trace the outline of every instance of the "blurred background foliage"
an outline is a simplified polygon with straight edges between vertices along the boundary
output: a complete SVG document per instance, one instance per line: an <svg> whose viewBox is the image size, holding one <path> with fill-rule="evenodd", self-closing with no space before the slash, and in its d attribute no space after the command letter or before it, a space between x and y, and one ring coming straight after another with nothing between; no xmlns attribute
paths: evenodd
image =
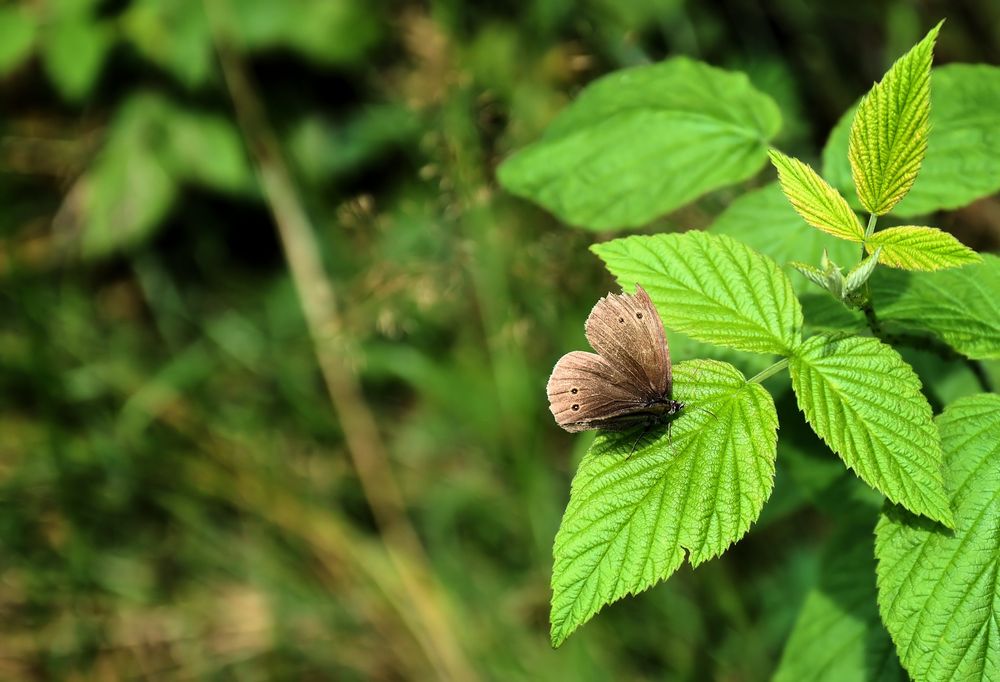
<svg viewBox="0 0 1000 682"><path fill-rule="evenodd" d="M872 503L827 450L807 434L787 393L778 396L782 427L776 492L749 536L721 558L609 609L557 651L550 650L547 629L551 545L576 462L590 440L558 431L545 408L544 383L558 355L583 345L582 322L596 298L614 287L587 248L594 236L561 226L544 212L497 190L493 170L509 152L531 141L584 84L609 71L679 53L744 72L784 110L779 147L815 163L833 123L900 53L946 16L935 62L1000 62L1000 6L993 0L852 0L836 3L651 0L533 0L497 3L318 0L25 0L0 6L0 679L27 679L768 679L819 566L840 505ZM344 441L355 425L332 412L275 226L216 54L221 41L246 66L312 223L339 302L343 365L361 379L364 408L373 412L418 542L399 543L375 518ZM1000 203L994 197L940 219L969 245L990 250L1000 241ZM770 179L769 169L744 186L716 192L646 228L653 231L705 226L734 198ZM953 396L976 388L958 368L934 390ZM678 338L674 358L688 357Z"/></svg>

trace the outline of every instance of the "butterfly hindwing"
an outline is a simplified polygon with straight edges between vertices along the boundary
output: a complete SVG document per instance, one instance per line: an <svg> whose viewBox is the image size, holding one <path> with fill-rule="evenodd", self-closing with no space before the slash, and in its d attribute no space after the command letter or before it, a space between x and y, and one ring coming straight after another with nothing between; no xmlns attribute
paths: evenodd
<svg viewBox="0 0 1000 682"><path fill-rule="evenodd" d="M645 398L636 388L630 376L601 356L583 351L573 351L563 356L557 363L548 381L547 392L551 411L559 426L568 431L575 432L598 428L619 430L641 422L645 417L637 413L644 406Z"/></svg>

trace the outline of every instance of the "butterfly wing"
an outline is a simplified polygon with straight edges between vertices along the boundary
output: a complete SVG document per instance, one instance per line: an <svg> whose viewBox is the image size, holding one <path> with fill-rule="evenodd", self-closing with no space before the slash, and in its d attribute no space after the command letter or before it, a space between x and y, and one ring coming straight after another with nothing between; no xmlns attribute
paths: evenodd
<svg viewBox="0 0 1000 682"><path fill-rule="evenodd" d="M635 294L609 294L598 301L587 320L585 326L586 337L596 351L630 380L642 396L648 399L672 396L672 368L663 324L649 296L642 287L637 286Z"/></svg>
<svg viewBox="0 0 1000 682"><path fill-rule="evenodd" d="M558 425L567 431L575 432L598 428L620 430L646 419L645 415L636 413L644 407L645 399L636 389L630 376L601 356L583 351L573 351L563 356L557 363L548 382L547 391L551 411Z"/></svg>

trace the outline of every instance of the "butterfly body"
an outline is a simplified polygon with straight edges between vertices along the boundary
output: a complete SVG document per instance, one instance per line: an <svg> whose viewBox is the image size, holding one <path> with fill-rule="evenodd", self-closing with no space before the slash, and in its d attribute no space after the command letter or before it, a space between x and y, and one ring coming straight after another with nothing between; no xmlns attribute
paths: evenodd
<svg viewBox="0 0 1000 682"><path fill-rule="evenodd" d="M599 300L587 320L585 327L586 337L597 353L574 351L566 354L557 362L547 386L550 409L558 425L569 432L595 429L622 431L641 426L649 427L671 422L683 409L684 403L672 399L672 369L663 325L647 293L639 286L634 294L611 294Z"/></svg>

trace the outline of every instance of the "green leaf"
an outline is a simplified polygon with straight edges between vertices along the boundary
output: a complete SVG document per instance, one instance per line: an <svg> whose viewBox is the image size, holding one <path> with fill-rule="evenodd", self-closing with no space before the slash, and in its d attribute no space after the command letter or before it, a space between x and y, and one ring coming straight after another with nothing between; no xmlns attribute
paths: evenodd
<svg viewBox="0 0 1000 682"><path fill-rule="evenodd" d="M840 300L834 298L828 294L814 293L809 293L799 297L803 308L804 322L804 329L809 332L849 332L858 333L868 329L862 313L855 309L846 307Z"/></svg>
<svg viewBox="0 0 1000 682"><path fill-rule="evenodd" d="M942 340L963 355L977 360L1000 359L1000 302L996 293L1000 290L1000 257L984 253L982 263L937 272L916 274L884 269L877 269L871 279L873 304L883 325L888 329L898 328L929 332Z"/></svg>
<svg viewBox="0 0 1000 682"><path fill-rule="evenodd" d="M803 316L789 280L773 261L731 238L696 231L686 233L628 237L594 245L592 249L604 262L623 288L631 290L638 283L650 294L667 327L684 333L697 340L748 352L787 354L799 343Z"/></svg>
<svg viewBox="0 0 1000 682"><path fill-rule="evenodd" d="M826 182L808 165L794 158L789 157L772 148L770 157L779 174L779 181L784 194L795 209L809 225L840 239L856 242L862 241L864 237L864 227L844 197Z"/></svg>
<svg viewBox="0 0 1000 682"><path fill-rule="evenodd" d="M340 176L353 172L390 151L411 144L415 145L423 130L420 118L413 110L401 105L381 105L361 108L343 123L336 123L323 116L315 115L304 117L294 124L288 135L286 146L298 170L309 180L315 182L339 181Z"/></svg>
<svg viewBox="0 0 1000 682"><path fill-rule="evenodd" d="M31 54L37 32L37 20L25 7L17 5L0 7L0 75L6 75L22 64Z"/></svg>
<svg viewBox="0 0 1000 682"><path fill-rule="evenodd" d="M827 277L824 271L808 264L792 261L790 265L810 281L824 289L827 289Z"/></svg>
<svg viewBox="0 0 1000 682"><path fill-rule="evenodd" d="M747 383L740 372L726 363L704 360L675 366L675 397L688 405L669 430L648 437L628 456L637 434L600 432L575 476L568 505L555 541L552 587L551 637L555 647L608 603L643 590L671 575L683 562L686 549L694 567L718 555L745 534L761 510L773 487L777 421L773 400L759 384Z"/></svg>
<svg viewBox="0 0 1000 682"><path fill-rule="evenodd" d="M870 257L860 262L851 269L845 279L845 289L849 294L859 290L869 279L880 259L881 253L881 247L878 247L873 250Z"/></svg>
<svg viewBox="0 0 1000 682"><path fill-rule="evenodd" d="M371 10L370 5L360 0L339 0L335 2L325 2L313 0L284 0L278 3L271 0L241 0L230 5L238 10L230 13L231 28L242 49L253 51L272 50L278 48L289 48L316 62L330 66L340 66L360 63L382 36L379 13Z"/></svg>
<svg viewBox="0 0 1000 682"><path fill-rule="evenodd" d="M800 408L815 431L863 480L893 501L950 526L952 519L942 480L940 443L927 400L922 394L919 378L894 349L873 338L857 337L838 338L831 335L818 335L807 340L797 349L790 363L792 383Z"/></svg>
<svg viewBox="0 0 1000 682"><path fill-rule="evenodd" d="M882 624L878 613L872 531L877 515L875 509L862 508L863 513L858 513L833 536L823 551L819 584L808 595L786 644L780 663L772 682L905 682L907 678L896 655L891 639Z"/></svg>
<svg viewBox="0 0 1000 682"><path fill-rule="evenodd" d="M780 113L771 99L753 88L744 74L728 72L680 56L654 65L636 67L615 72L591 84L552 122L542 139L511 156L499 167L498 176L506 190L537 202L570 224L599 230L638 226L685 204L707 192L746 179L758 171L765 161L769 141L780 128Z"/></svg>
<svg viewBox="0 0 1000 682"><path fill-rule="evenodd" d="M825 249L836 262L849 262L857 256L859 250L856 245L812 228L804 222L791 206L776 182L764 187L744 194L734 201L718 216L709 229L710 233L728 235L746 244L757 251L775 260L779 265L788 266L795 260L808 259L818 260ZM800 294L809 290L802 277L795 275L792 280L793 286Z"/></svg>
<svg viewBox="0 0 1000 682"><path fill-rule="evenodd" d="M108 27L87 15L63 17L46 27L42 41L42 58L47 74L62 95L69 100L78 100L89 93L99 75L112 42L112 36Z"/></svg>
<svg viewBox="0 0 1000 682"><path fill-rule="evenodd" d="M931 271L962 266L968 264L982 262L979 254L964 245L951 235L936 228L912 226L904 226L885 229L875 233L866 240L865 247L870 254L877 248L881 248L879 262L887 266L908 270Z"/></svg>
<svg viewBox="0 0 1000 682"><path fill-rule="evenodd" d="M879 608L905 668L917 680L993 680L1000 677L1000 593L997 582L1000 565L1000 445L1000 396L992 394L964 398L950 405L938 419L944 451L947 486L955 509L956 526L954 532L945 532L897 508L886 509L876 529L876 553L878 560Z"/></svg>
<svg viewBox="0 0 1000 682"><path fill-rule="evenodd" d="M163 100L161 112L156 113L164 129L170 131L164 141L162 159L167 168L178 178L221 191L239 193L251 190L255 182L249 159L239 132L232 121L222 116L181 108Z"/></svg>
<svg viewBox="0 0 1000 682"><path fill-rule="evenodd" d="M162 161L160 150L166 136L154 116L158 100L140 95L134 97L123 106L109 127L107 141L92 165L74 186L67 204L76 209L70 217L80 223L67 231L80 233L82 253L88 257L97 257L135 244L151 235L159 225L172 205L177 193L176 183L169 169Z"/></svg>
<svg viewBox="0 0 1000 682"><path fill-rule="evenodd" d="M167 71L185 86L194 87L206 82L212 73L214 56L210 29L201 0L172 0L166 3L159 0L134 0L120 21L124 35L143 56Z"/></svg>
<svg viewBox="0 0 1000 682"><path fill-rule="evenodd" d="M927 36L891 67L881 82L875 85L861 101L851 127L848 152L854 183L863 206L871 213L882 215L890 211L906 194L915 181L926 152L930 103L930 74L934 43L940 28L940 22Z"/></svg>
<svg viewBox="0 0 1000 682"><path fill-rule="evenodd" d="M925 215L938 210L958 208L1000 191L1000 67L980 64L952 64L932 70L930 129L926 157L912 189L893 210L894 215L903 216ZM851 186L851 170L847 158L848 138L854 107L839 120L823 151L823 175L835 186L846 192Z"/></svg>

